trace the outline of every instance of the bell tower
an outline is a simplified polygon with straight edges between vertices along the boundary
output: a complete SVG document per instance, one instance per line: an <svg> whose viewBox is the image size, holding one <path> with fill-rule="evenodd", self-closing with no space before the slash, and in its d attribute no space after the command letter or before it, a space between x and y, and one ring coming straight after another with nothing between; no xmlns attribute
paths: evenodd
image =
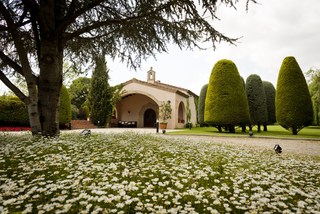
<svg viewBox="0 0 320 214"><path fill-rule="evenodd" d="M155 72L156 71L152 70L152 66L149 71L147 73L147 82L152 83L156 82L155 81Z"/></svg>

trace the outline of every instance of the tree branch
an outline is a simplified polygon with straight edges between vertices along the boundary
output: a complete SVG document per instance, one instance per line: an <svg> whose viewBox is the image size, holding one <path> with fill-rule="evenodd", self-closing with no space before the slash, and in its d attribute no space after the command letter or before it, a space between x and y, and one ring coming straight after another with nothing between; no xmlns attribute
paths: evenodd
<svg viewBox="0 0 320 214"><path fill-rule="evenodd" d="M92 0L91 3L87 4L83 7L77 10L76 9L76 5L77 7L78 0L73 0L70 5L69 8L69 9L63 23L61 23L57 29L58 32L61 33L65 32L66 28L71 24L75 22L76 18L77 18L85 13L90 10L97 6L105 0Z"/></svg>
<svg viewBox="0 0 320 214"><path fill-rule="evenodd" d="M15 62L1 51L0 52L0 59L7 65L15 70L15 71L23 76L23 74L22 67Z"/></svg>
<svg viewBox="0 0 320 214"><path fill-rule="evenodd" d="M27 8L30 10L31 20L32 30L33 30L36 47L38 58L40 58L40 36L37 25L37 22L39 18L39 5L33 0L23 0L24 3L26 8Z"/></svg>
<svg viewBox="0 0 320 214"><path fill-rule="evenodd" d="M28 97L18 88L9 80L3 72L3 71L0 70L0 80L15 94L27 105L31 102L30 101Z"/></svg>
<svg viewBox="0 0 320 214"><path fill-rule="evenodd" d="M110 20L100 21L95 22L92 24L88 26L86 26L72 33L68 34L69 35L65 38L66 40L67 41L75 37L77 37L84 33L89 32L95 29L97 29L101 27L113 24L123 24L127 22L149 17L150 15L155 14L170 7L176 3L175 1L170 1L166 3L161 5L157 8L153 10L151 10L146 13L134 16L127 17L123 18ZM89 10L84 10L83 13L78 15L77 17L88 11ZM96 2L101 2L101 0L100 0Z"/></svg>
<svg viewBox="0 0 320 214"><path fill-rule="evenodd" d="M28 82L33 80L35 76L33 75L28 58L26 49L25 49L22 40L21 42L21 37L16 25L15 25L14 21L9 12L4 5L2 1L0 1L0 12L3 16L6 22L8 27L8 31L12 36L21 64L22 72L21 72L23 77L24 76L27 82L28 84Z"/></svg>

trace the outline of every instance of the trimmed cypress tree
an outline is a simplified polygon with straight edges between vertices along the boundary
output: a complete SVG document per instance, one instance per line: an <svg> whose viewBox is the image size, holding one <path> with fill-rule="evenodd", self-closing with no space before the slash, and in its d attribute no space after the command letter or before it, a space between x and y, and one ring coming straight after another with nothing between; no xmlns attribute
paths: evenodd
<svg viewBox="0 0 320 214"><path fill-rule="evenodd" d="M275 88L272 83L267 81L263 81L263 84L265 92L267 103L268 119L267 124L264 125L264 131L267 131L267 125L271 125L275 123L276 121L275 104L275 95L276 91Z"/></svg>
<svg viewBox="0 0 320 214"><path fill-rule="evenodd" d="M59 125L62 126L66 124L70 123L71 119L72 119L72 115L71 102L68 91L66 87L67 86L62 85L60 94L60 98L59 115Z"/></svg>
<svg viewBox="0 0 320 214"><path fill-rule="evenodd" d="M201 127L205 126L204 119L205 102L207 92L208 84L205 84L201 89L199 97L198 106L198 116L200 127Z"/></svg>
<svg viewBox="0 0 320 214"><path fill-rule="evenodd" d="M230 60L224 59L217 62L214 66L212 70L208 86L206 98L205 103L205 108L204 119L205 123L218 127L220 132L222 127L228 127L230 132L235 132L234 126L237 125L243 126L249 124L250 120L249 109L244 87L238 71L236 65Z"/></svg>
<svg viewBox="0 0 320 214"><path fill-rule="evenodd" d="M267 123L267 117L268 119L267 110L267 104L266 97L262 81L260 77L261 76L259 76L255 74L251 74L246 80L246 91L249 108L250 115L251 119L250 130L252 130L251 124L252 125L257 125L258 129L258 132L261 132L260 126Z"/></svg>
<svg viewBox="0 0 320 214"><path fill-rule="evenodd" d="M89 93L89 97L91 108L90 107L91 113L91 119L93 124L104 127L110 118L112 114L113 106L113 92L108 82L109 78L104 55L100 56L96 56L95 59L96 66L94 71L92 75L91 84L91 88Z"/></svg>
<svg viewBox="0 0 320 214"><path fill-rule="evenodd" d="M298 132L305 127L312 124L313 116L313 112L311 99L307 84L304 76L295 58L291 56L284 58L279 73L277 82L276 99L276 115L277 121L280 125L286 129L291 131L293 135L297 135Z"/></svg>

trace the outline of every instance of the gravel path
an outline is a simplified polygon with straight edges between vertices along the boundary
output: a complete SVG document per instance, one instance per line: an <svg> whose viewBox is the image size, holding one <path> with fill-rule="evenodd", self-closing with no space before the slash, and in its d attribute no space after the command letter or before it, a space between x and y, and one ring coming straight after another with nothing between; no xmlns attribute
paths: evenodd
<svg viewBox="0 0 320 214"><path fill-rule="evenodd" d="M282 148L283 154L288 153L300 154L305 155L320 156L320 140L291 139L283 139L252 137L224 137L202 136L193 136L171 135L166 135L167 138L175 138L192 140L197 141L207 141L222 144L234 145L247 146L251 147L255 149L269 149L273 151L275 144L279 144Z"/></svg>
<svg viewBox="0 0 320 214"><path fill-rule="evenodd" d="M275 144L279 144L282 148L283 154L290 153L306 155L319 156L320 158L320 140L292 139L281 139L261 137L224 137L202 136L197 136L175 135L163 135L160 133L156 134L154 129L142 129L136 128L132 129L116 128L108 128L106 129L90 129L94 133L118 133L126 131L131 131L141 133L151 133L168 138L177 138L190 140L195 141L206 141L213 142L221 144L238 145L243 146L248 146L254 149L262 149L273 150ZM68 132L80 132L83 130L72 130ZM175 130L168 130L169 132Z"/></svg>

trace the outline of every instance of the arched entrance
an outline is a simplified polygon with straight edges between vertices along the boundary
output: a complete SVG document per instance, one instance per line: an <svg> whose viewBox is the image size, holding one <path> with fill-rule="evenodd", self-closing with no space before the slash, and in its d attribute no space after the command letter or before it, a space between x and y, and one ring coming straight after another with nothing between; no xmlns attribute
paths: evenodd
<svg viewBox="0 0 320 214"><path fill-rule="evenodd" d="M178 123L183 123L183 125L186 121L185 120L185 107L183 102L180 102L178 112Z"/></svg>
<svg viewBox="0 0 320 214"><path fill-rule="evenodd" d="M154 127L154 126L156 122L156 112L152 109L147 109L144 113L144 127Z"/></svg>

